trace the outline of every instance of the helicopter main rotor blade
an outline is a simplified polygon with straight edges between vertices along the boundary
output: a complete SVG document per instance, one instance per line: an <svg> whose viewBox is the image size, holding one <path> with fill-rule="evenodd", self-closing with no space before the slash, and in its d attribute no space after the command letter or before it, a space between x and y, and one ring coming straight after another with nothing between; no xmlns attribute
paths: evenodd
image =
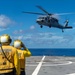
<svg viewBox="0 0 75 75"><path fill-rule="evenodd" d="M47 15L45 14L34 12L25 12L23 11L22 13L34 14L41 15Z"/></svg>
<svg viewBox="0 0 75 75"><path fill-rule="evenodd" d="M40 6L35 6L37 7L43 11L47 14L50 15L54 15L47 12L47 11Z"/></svg>
<svg viewBox="0 0 75 75"><path fill-rule="evenodd" d="M54 15L66 15L75 14L75 13L61 13L57 14Z"/></svg>

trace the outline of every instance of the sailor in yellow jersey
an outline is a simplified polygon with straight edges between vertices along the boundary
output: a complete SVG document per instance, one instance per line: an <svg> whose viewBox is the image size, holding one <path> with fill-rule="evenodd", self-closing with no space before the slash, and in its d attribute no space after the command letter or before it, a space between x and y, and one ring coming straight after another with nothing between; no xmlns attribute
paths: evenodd
<svg viewBox="0 0 75 75"><path fill-rule="evenodd" d="M19 58L18 54L17 49L11 46L10 45L11 41L12 41L9 35L7 34L5 34L1 36L0 39L2 46L0 48L0 75L20 75L20 67Z"/></svg>
<svg viewBox="0 0 75 75"><path fill-rule="evenodd" d="M21 40L15 40L13 45L16 49L17 48L19 56L20 64L21 71L21 75L26 75L25 70L26 58L26 57L30 57L31 55L31 53L25 46L22 42ZM21 48L24 48L22 51Z"/></svg>

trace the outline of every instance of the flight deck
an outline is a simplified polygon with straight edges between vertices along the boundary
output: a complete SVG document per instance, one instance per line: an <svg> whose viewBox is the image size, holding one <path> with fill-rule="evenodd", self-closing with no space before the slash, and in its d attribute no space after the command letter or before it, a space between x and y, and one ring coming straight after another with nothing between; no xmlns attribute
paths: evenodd
<svg viewBox="0 0 75 75"><path fill-rule="evenodd" d="M26 59L26 75L75 75L75 57L71 57L59 56L32 56Z"/></svg>

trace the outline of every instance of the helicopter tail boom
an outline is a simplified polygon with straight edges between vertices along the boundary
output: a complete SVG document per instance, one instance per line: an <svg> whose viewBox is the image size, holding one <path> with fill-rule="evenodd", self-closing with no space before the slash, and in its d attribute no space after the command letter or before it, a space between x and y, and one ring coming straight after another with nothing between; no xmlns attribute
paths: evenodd
<svg viewBox="0 0 75 75"><path fill-rule="evenodd" d="M66 26L65 29L70 29L74 27L71 26Z"/></svg>

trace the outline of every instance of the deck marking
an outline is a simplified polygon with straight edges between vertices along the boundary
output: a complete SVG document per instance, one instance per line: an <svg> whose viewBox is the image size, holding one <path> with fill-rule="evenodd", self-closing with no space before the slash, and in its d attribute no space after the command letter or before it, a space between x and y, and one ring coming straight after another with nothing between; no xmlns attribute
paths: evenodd
<svg viewBox="0 0 75 75"><path fill-rule="evenodd" d="M44 55L41 61L40 61L36 68L32 74L33 75L37 75L40 69L45 58L45 57Z"/></svg>
<svg viewBox="0 0 75 75"><path fill-rule="evenodd" d="M65 74L68 75L75 75L75 73L70 73L72 74Z"/></svg>
<svg viewBox="0 0 75 75"><path fill-rule="evenodd" d="M74 63L70 61L68 61L68 63L56 64L44 64L41 66L55 66L64 65L68 65ZM28 64L28 65L25 66L36 66L38 65L33 65ZM40 62L39 61L39 63L40 63ZM43 62L42 61L42 63L43 63Z"/></svg>

